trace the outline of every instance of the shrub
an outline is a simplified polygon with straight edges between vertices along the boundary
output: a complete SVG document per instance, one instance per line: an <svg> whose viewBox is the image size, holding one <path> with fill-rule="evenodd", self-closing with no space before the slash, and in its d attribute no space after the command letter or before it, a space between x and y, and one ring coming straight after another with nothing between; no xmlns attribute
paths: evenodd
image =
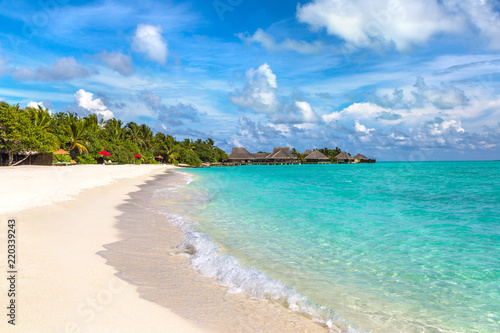
<svg viewBox="0 0 500 333"><path fill-rule="evenodd" d="M53 161L54 163L59 162L70 162L71 160L71 159L70 155L53 155Z"/></svg>
<svg viewBox="0 0 500 333"><path fill-rule="evenodd" d="M96 159L89 154L84 154L77 157L77 162L80 164L97 164L97 163Z"/></svg>

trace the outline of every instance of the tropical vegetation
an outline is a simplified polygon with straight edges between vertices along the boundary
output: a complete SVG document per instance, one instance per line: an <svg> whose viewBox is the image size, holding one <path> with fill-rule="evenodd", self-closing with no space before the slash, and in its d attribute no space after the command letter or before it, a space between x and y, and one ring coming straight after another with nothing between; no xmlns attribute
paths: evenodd
<svg viewBox="0 0 500 333"><path fill-rule="evenodd" d="M10 105L5 102L0 102L0 151L8 155L8 164L13 165L21 163L31 155L38 153L51 153L61 148L66 150L71 154L67 157L57 156L60 160L70 159L82 164L95 163L101 157L98 153L106 149L111 155L105 159L119 164L140 163L158 163L155 156L161 156L164 162L175 164L186 164L194 166L198 166L205 162L215 163L227 158L226 153L215 145L214 141L209 138L205 140L199 139L195 140L187 139L179 141L172 136L159 132L155 134L148 125L131 122L125 124L120 120L114 118L106 121L101 120L94 114L83 117L71 112L61 112L53 114L47 109L41 106L22 109L17 105ZM14 163L15 154L23 154L24 158ZM140 159L133 157L140 154Z"/></svg>

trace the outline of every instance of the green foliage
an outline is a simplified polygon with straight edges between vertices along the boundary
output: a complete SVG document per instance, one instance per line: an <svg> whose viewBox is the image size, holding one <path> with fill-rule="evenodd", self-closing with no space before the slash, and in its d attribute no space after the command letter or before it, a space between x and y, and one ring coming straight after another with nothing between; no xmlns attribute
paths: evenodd
<svg viewBox="0 0 500 333"><path fill-rule="evenodd" d="M308 160L305 159L306 156L302 154L294 148L292 148L291 151L292 154L296 157L303 163L304 163Z"/></svg>
<svg viewBox="0 0 500 333"><path fill-rule="evenodd" d="M97 164L97 162L96 158L95 158L89 154L84 154L77 157L77 162L80 164Z"/></svg>
<svg viewBox="0 0 500 333"><path fill-rule="evenodd" d="M150 127L144 124L128 123L124 126L121 120L113 119L103 122L94 114L83 117L71 112L51 114L48 110L42 107L21 109L17 106L13 106L0 101L0 148L6 149L11 156L19 152L33 151L42 152L52 152L60 148L70 151L71 155L55 156L54 161L74 159L82 164L95 164L97 158L103 158L97 153L103 150L108 151L112 156L104 158L120 164L143 163L157 164L156 156L164 157L162 162L176 164L181 163L198 166L205 162L215 163L227 158L227 154L216 146L214 141L210 138L204 141L200 139L196 140L186 139L181 142L177 141L173 136L160 133L154 135ZM139 154L143 157L139 160L134 158L134 154Z"/></svg>
<svg viewBox="0 0 500 333"><path fill-rule="evenodd" d="M53 163L60 162L71 162L71 156L69 155L53 155Z"/></svg>
<svg viewBox="0 0 500 333"><path fill-rule="evenodd" d="M19 105L12 106L4 102L0 102L0 148L5 149L9 157L9 165L13 164L13 155L21 152L26 153L26 158L36 152L42 153L49 152L56 146L54 139L48 132L32 123L29 114L23 110L19 108Z"/></svg>
<svg viewBox="0 0 500 333"><path fill-rule="evenodd" d="M110 144L106 147L106 151L107 151L112 155L110 156L105 158L106 162L108 160L121 164L131 164L135 163L135 158L133 157L134 155L131 151L124 146L116 144Z"/></svg>
<svg viewBox="0 0 500 333"><path fill-rule="evenodd" d="M334 150L329 149L325 147L326 148L320 149L318 150L330 159L331 162L336 162L336 156L341 153L341 149L338 147Z"/></svg>

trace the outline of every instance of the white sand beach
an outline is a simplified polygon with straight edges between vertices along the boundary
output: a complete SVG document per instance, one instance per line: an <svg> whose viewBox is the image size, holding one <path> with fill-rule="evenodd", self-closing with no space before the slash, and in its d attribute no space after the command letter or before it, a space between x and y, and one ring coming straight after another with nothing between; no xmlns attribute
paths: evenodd
<svg viewBox="0 0 500 333"><path fill-rule="evenodd" d="M154 189L161 177L164 186L184 175L164 175L173 166L145 165L79 165L63 167L20 166L0 168L0 217L2 224L0 235L0 306L4 309L0 323L0 332L220 332L326 332L326 328L280 305L264 300L253 300L242 294L230 294L214 280L203 277L195 272L184 255L170 255L182 240L181 229L165 222L160 215L136 208L135 203L145 188ZM6 292L9 288L7 255L8 219L15 219L16 238L15 325L8 324L7 307L11 299ZM181 196L172 205L180 204L187 199ZM131 220L131 227L121 220ZM152 228L156 223L160 223L160 228Z"/></svg>
<svg viewBox="0 0 500 333"><path fill-rule="evenodd" d="M138 190L137 186L159 173L164 172L167 166L139 165L107 166L97 165L84 165L65 167L44 167L28 166L0 168L0 217L2 224L0 235L0 262L1 286L0 303L3 310L0 325L0 332L199 332L204 331L164 307L139 298L136 287L116 277L116 270L106 264L105 259L95 253L104 249L102 245L118 241L118 232L114 226L118 212L116 207L127 198L127 194ZM16 219L16 326L7 323L6 309L9 299L6 292L8 286L7 275L7 219Z"/></svg>

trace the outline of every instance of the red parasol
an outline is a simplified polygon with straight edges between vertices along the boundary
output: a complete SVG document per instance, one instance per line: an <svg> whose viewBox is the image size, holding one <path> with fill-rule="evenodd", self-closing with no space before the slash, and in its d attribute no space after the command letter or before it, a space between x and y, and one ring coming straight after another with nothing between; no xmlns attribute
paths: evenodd
<svg viewBox="0 0 500 333"><path fill-rule="evenodd" d="M156 156L157 159L165 159L161 156Z"/></svg>
<svg viewBox="0 0 500 333"><path fill-rule="evenodd" d="M104 156L111 156L111 154L105 150L102 151L97 154L100 154Z"/></svg>
<svg viewBox="0 0 500 333"><path fill-rule="evenodd" d="M141 158L143 157L139 154L134 155L135 158Z"/></svg>

